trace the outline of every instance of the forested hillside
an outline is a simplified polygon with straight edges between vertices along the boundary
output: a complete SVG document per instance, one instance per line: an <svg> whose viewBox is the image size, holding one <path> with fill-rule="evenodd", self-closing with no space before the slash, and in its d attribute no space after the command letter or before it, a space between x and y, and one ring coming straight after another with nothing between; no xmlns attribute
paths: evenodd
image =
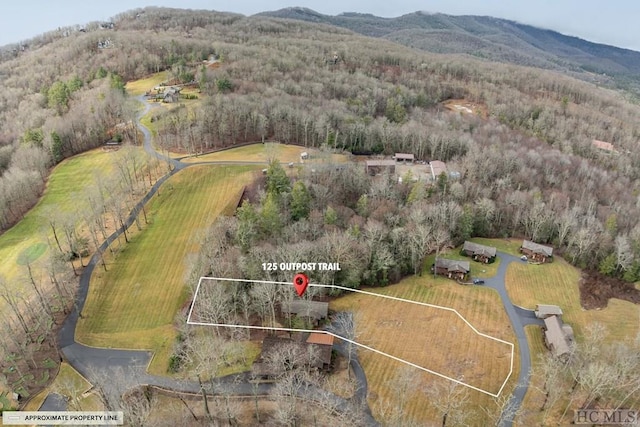
<svg viewBox="0 0 640 427"><path fill-rule="evenodd" d="M445 53L466 54L489 60L562 71L582 79L603 83L611 81L610 76L615 76L615 84L638 90L640 67L640 52L591 42L575 37L564 35L554 31L542 29L507 20L485 16L454 16L437 13L416 12L395 18L382 18L370 14L344 13L336 16L324 15L306 8L293 7L265 13L263 15L339 26L364 35L384 38L408 46L435 53Z"/></svg>
<svg viewBox="0 0 640 427"><path fill-rule="evenodd" d="M367 38L333 26L265 17L151 8L126 13L114 18L115 29L100 29L97 24L85 26L85 31L62 31L39 37L23 51L5 53L0 68L2 76L0 211L4 226L20 215L16 202L25 185L34 185L33 197L20 199L24 208L33 203L45 177L47 166L65 156L103 142L113 127L132 118L136 107L127 103L121 88L124 81L165 69L174 77L194 76L202 92L202 101L190 107L176 108L156 118L159 143L194 153L250 140L274 139L282 142L342 149L358 153L391 154L396 151L415 153L418 159L449 161L461 174L461 180L444 184L436 198L415 183L420 200L441 204L455 221L456 240L470 235L491 236L524 235L540 242L551 242L577 265L597 267L632 280L640 274L640 227L638 223L638 178L640 174L638 107L626 101L624 95L549 71L478 61L467 57L423 53L385 40ZM452 113L442 108L442 101L461 98L484 107L488 117ZM594 138L612 143L621 154L604 154L591 145ZM404 203L391 186L377 196ZM218 68L205 67L201 61L213 54L220 59ZM23 158L43 158L38 165L21 164ZM97 44L108 37L112 47L101 50ZM20 155L26 150L38 151L40 157Z"/></svg>

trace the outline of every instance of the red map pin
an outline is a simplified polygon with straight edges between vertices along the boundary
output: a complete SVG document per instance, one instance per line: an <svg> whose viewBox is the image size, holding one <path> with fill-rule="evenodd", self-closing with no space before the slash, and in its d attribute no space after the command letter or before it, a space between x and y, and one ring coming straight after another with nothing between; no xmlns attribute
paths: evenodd
<svg viewBox="0 0 640 427"><path fill-rule="evenodd" d="M293 284L298 295L300 298L304 294L308 285L309 281L308 277L304 274L303 273L299 273L294 276L293 280Z"/></svg>

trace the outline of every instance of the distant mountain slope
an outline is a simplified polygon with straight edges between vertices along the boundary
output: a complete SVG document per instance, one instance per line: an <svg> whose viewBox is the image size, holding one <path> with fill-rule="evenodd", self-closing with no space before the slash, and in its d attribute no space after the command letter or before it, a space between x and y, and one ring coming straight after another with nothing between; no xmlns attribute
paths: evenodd
<svg viewBox="0 0 640 427"><path fill-rule="evenodd" d="M461 53L496 61L574 72L593 72L640 80L640 52L591 42L575 37L564 35L554 31L537 28L507 20L483 16L455 16L418 12L394 18L381 18L369 14L347 13L336 16L325 15L306 8L287 8L276 11L262 13L261 15L329 24L345 28L364 35L385 38L412 47L436 53Z"/></svg>

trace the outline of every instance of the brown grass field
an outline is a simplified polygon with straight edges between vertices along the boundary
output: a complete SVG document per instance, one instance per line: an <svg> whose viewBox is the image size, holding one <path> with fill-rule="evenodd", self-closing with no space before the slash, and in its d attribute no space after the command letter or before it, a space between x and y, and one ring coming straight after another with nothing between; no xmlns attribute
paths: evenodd
<svg viewBox="0 0 640 427"><path fill-rule="evenodd" d="M611 343L636 339L640 331L640 308L633 303L612 298L604 310L585 310L581 307L578 284L580 279L580 271L560 258L555 258L552 264L535 265L515 263L510 265L507 271L506 282L508 292L514 304L531 309L537 304L552 304L559 305L563 311L563 320L573 327L577 341L580 342L586 327L594 323L600 323L605 327L606 333L605 340ZM540 372L536 370L536 361L539 356L547 351L543 343L541 328L527 327L527 332L534 368L530 387L525 398L522 418L518 420L520 425L539 425L541 421L540 406L543 398L534 386L541 386ZM554 414L550 419L559 418L559 414ZM570 422L569 417L562 421Z"/></svg>
<svg viewBox="0 0 640 427"><path fill-rule="evenodd" d="M353 310L360 320L358 341L395 356L412 361L416 364L453 377L464 376L464 382L496 393L508 374L510 358L510 346L487 339L476 334L452 313L441 310L353 293L340 298L330 303L333 310ZM421 277L410 277L395 285L373 290L378 293L454 308L481 332L511 342L516 342L509 320L495 291L483 287L461 286L450 281L426 275ZM369 401L374 411L374 416L384 418L384 408L388 402L393 402L396 397L390 383L406 365L370 351L360 349L359 354L370 386ZM414 397L408 403L405 410L408 417L425 426L439 418L435 408L428 404L426 396L420 391L432 383L441 379L414 368L420 383ZM493 406L492 397L469 389L470 405L477 408ZM517 344L515 347L514 371L504 393L511 392L518 370ZM480 411L472 417L474 425L485 425L486 415Z"/></svg>
<svg viewBox="0 0 640 427"><path fill-rule="evenodd" d="M450 99L443 103L444 108L451 111L455 113L464 114L474 114L486 119L488 115L488 110L486 105L482 103L477 103L465 100L466 99Z"/></svg>
<svg viewBox="0 0 640 427"><path fill-rule="evenodd" d="M607 331L607 339L613 342L636 337L640 330L640 310L636 304L616 299L611 299L607 308L600 310L584 310L580 304L578 283L580 279L580 271L560 258L555 258L553 263L540 265L512 263L507 270L506 281L507 290L514 304L530 309L534 309L536 304L552 304L559 305L563 311L563 319L572 326L579 341L586 326L596 322L603 324Z"/></svg>

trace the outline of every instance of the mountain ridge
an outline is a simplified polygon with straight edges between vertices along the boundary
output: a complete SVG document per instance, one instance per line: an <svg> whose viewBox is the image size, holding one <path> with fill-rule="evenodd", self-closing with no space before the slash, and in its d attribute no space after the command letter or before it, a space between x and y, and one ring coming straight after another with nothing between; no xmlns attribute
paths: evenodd
<svg viewBox="0 0 640 427"><path fill-rule="evenodd" d="M263 12L256 15L328 24L348 29L363 35L387 39L414 48L436 53L465 54L494 61L518 64L573 73L586 73L605 74L618 77L620 83L629 80L640 82L640 52L629 49L589 41L573 36L505 19L488 16L464 15L457 16L419 11L392 18L387 18L354 12L345 12L338 15L326 15L307 8L291 7L275 11Z"/></svg>

